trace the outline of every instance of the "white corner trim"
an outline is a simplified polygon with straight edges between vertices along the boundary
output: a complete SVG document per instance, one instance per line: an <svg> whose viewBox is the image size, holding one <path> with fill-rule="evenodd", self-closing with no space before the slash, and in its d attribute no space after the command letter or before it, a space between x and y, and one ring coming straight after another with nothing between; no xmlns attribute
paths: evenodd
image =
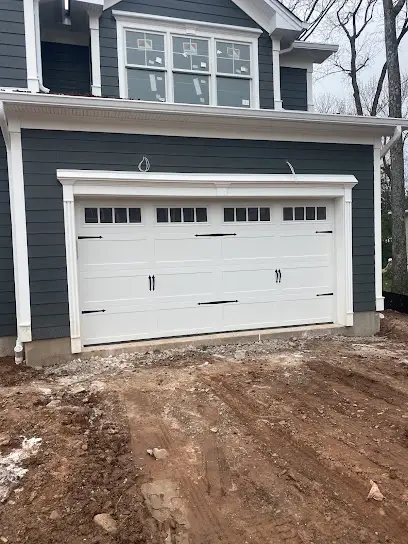
<svg viewBox="0 0 408 544"><path fill-rule="evenodd" d="M29 342L32 340L31 331L31 317L30 292L27 237L24 181L21 136L20 129L11 129L9 132L9 143L7 150L9 182L10 204L12 232L14 275L16 305L17 327L18 337L21 342Z"/></svg>
<svg viewBox="0 0 408 544"><path fill-rule="evenodd" d="M37 45L36 40L35 19L34 0L24 0L24 14L25 36L26 53L27 75L27 86L30 91L34 93L38 93L40 89L40 85L38 77L37 62Z"/></svg>
<svg viewBox="0 0 408 544"><path fill-rule="evenodd" d="M57 170L57 177L63 187L63 196L67 266L70 327L72 353L79 353L82 349L80 326L80 311L75 216L75 201L77 197L157 197L180 198L192 197L201 198L290 198L321 197L335 199L335 241L337 289L337 324L345 326L353 326L352 227L351 206L352 187L358 183L354 176L298 175L295 182L293 175L210 174L176 173L154 173L75 170Z"/></svg>
<svg viewBox="0 0 408 544"><path fill-rule="evenodd" d="M272 51L273 73L273 79L274 101L274 110L283 110L283 103L281 97L281 87L280 64L280 53L281 47L280 40L276 39L272 39Z"/></svg>
<svg viewBox="0 0 408 544"><path fill-rule="evenodd" d="M89 11L89 23L91 43L91 55L92 77L92 96L102 96L101 81L101 69L100 46L99 17L99 13L93 11Z"/></svg>
<svg viewBox="0 0 408 544"><path fill-rule="evenodd" d="M375 253L375 282L376 304L376 311L384 311L384 303L382 279L382 234L381 211L381 140L377 139L374 146L374 218Z"/></svg>

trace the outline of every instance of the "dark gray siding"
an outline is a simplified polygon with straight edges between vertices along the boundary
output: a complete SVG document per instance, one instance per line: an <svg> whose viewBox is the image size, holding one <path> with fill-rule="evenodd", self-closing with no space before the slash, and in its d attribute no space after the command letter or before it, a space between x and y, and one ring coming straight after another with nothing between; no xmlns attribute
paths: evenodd
<svg viewBox="0 0 408 544"><path fill-rule="evenodd" d="M124 0L115 5L113 9L118 10L186 19L240 26L259 28L257 24L235 5L232 0L209 0L205 2L201 0L150 0L146 1L134 0ZM112 9L105 10L100 19L101 74L102 82L102 94L106 97L119 97L118 65L117 52L116 22L112 15ZM260 90L261 107L273 109L272 58L272 46L270 38L266 32L260 37L259 48Z"/></svg>
<svg viewBox="0 0 408 544"><path fill-rule="evenodd" d="M91 95L90 82L90 52L89 47L76 45L42 42L41 47L42 53L43 80L45 87L50 89L51 93L58 94Z"/></svg>
<svg viewBox="0 0 408 544"><path fill-rule="evenodd" d="M24 16L23 0L0 0L0 87L12 87L27 88L26 56L25 39Z"/></svg>
<svg viewBox="0 0 408 544"><path fill-rule="evenodd" d="M307 111L307 69L282 67L280 71L281 79L281 95L283 103L283 108L289 110L298 110Z"/></svg>
<svg viewBox="0 0 408 544"><path fill-rule="evenodd" d="M14 336L16 332L15 298L14 285L13 259L11 227L9 197L8 176L6 148L2 137L0 134L0 337L7 336Z"/></svg>
<svg viewBox="0 0 408 544"><path fill-rule="evenodd" d="M148 156L154 172L183 172L288 173L287 160L291 161L297 173L338 174L355 174L359 181L353 193L353 251L355 312L375 310L373 190L373 150L371 146L239 140L211 139L99 133L23 130L22 134L30 275L33 339L69 336L62 188L56 177L57 168L135 171L142 156Z"/></svg>

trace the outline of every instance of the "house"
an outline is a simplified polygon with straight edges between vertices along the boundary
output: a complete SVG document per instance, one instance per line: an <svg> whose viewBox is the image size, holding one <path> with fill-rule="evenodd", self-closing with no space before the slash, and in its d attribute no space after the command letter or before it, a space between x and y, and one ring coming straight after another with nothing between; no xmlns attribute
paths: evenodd
<svg viewBox="0 0 408 544"><path fill-rule="evenodd" d="M396 134L402 120L318 114L313 111L312 67L325 61L338 47L329 44L304 42L300 39L307 26L277 0L3 0L0 5L0 122L3 138L0 147L0 342L2 354L24 347L28 365L46 363L55 355L66 357L93 346L149 339L223 332L315 325L347 327L350 334L372 334L378 330L378 311L384 309L381 282L380 158L382 137Z"/></svg>

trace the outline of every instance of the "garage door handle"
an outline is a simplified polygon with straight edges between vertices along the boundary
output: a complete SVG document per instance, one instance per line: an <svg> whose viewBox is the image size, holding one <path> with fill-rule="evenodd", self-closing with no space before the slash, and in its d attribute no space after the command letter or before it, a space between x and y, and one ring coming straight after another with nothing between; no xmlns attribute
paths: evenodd
<svg viewBox="0 0 408 544"><path fill-rule="evenodd" d="M282 275L280 268L278 272L279 276L279 283L281 283Z"/></svg>
<svg viewBox="0 0 408 544"><path fill-rule="evenodd" d="M278 271L276 268L275 271L276 283L278 283L279 277Z"/></svg>
<svg viewBox="0 0 408 544"><path fill-rule="evenodd" d="M153 274L152 279L152 290L155 291L155 277Z"/></svg>
<svg viewBox="0 0 408 544"><path fill-rule="evenodd" d="M149 282L149 291L152 291L152 278L149 274L148 278Z"/></svg>

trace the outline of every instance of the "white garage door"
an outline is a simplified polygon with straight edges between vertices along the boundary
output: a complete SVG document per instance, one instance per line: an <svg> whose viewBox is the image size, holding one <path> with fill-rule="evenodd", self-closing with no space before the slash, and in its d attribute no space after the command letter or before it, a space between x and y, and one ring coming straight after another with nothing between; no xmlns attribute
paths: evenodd
<svg viewBox="0 0 408 544"><path fill-rule="evenodd" d="M81 331L84 345L89 345L205 333L333 322L335 312L333 209L331 201L264 201L260 202L212 201L182 202L104 201L84 201L77 204L76 213L77 218Z"/></svg>

